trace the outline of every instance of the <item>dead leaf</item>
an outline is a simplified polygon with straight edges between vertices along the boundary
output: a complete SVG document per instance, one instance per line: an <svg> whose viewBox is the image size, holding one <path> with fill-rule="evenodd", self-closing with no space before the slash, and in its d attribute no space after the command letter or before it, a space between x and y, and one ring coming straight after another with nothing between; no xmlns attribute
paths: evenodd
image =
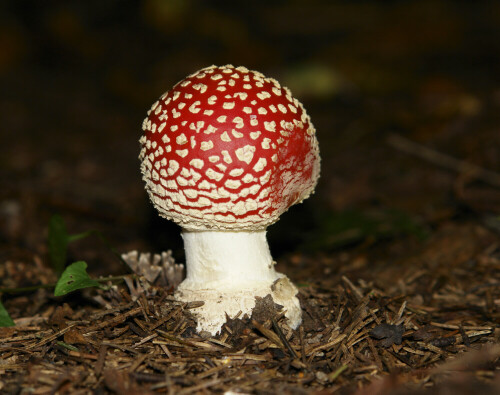
<svg viewBox="0 0 500 395"><path fill-rule="evenodd" d="M69 344L83 344L87 343L86 339L83 336L78 329L74 328L69 329L64 335L64 341Z"/></svg>
<svg viewBox="0 0 500 395"><path fill-rule="evenodd" d="M59 327L61 329L67 326L66 323L67 318L69 318L73 315L73 311L70 306L66 303L65 302L62 306L58 306L55 310L54 312L49 319L48 323L51 325Z"/></svg>
<svg viewBox="0 0 500 395"><path fill-rule="evenodd" d="M104 372L104 379L106 387L113 392L120 395L153 395L153 392L144 389L144 387L139 386L136 381L132 379L132 378L127 371L122 371L111 369L109 369Z"/></svg>
<svg viewBox="0 0 500 395"><path fill-rule="evenodd" d="M393 325L384 323L377 326L370 331L370 336L378 340L382 339L379 343L380 346L386 348L394 344L400 345L402 342L402 336L404 332L404 328L403 325Z"/></svg>
<svg viewBox="0 0 500 395"><path fill-rule="evenodd" d="M251 318L259 323L263 323L270 319L275 317L279 311L283 308L283 306L276 304L270 294L262 298L260 297L256 297L256 304L252 312Z"/></svg>

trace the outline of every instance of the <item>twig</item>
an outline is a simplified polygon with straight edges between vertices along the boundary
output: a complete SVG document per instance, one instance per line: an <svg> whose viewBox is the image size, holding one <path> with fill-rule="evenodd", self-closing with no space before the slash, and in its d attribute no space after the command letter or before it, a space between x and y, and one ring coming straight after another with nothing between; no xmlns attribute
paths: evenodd
<svg viewBox="0 0 500 395"><path fill-rule="evenodd" d="M136 307L122 314L117 315L110 319L96 324L92 326L88 327L84 329L83 333L87 333L98 330L101 330L109 326L116 325L123 322L128 318L138 314L143 310L139 307Z"/></svg>
<svg viewBox="0 0 500 395"><path fill-rule="evenodd" d="M302 363L306 364L306 356L304 338L304 329L302 325L299 328L299 335L301 350L301 359Z"/></svg>
<svg viewBox="0 0 500 395"><path fill-rule="evenodd" d="M176 342L185 346L198 348L198 345L193 343L189 341L186 341L168 333L162 330L157 329L156 331L160 336L172 341Z"/></svg>
<svg viewBox="0 0 500 395"><path fill-rule="evenodd" d="M349 287L352 291L355 297L357 302L360 302L363 298L363 294L359 289L359 288L354 285L346 276L342 276L342 281L344 281Z"/></svg>
<svg viewBox="0 0 500 395"><path fill-rule="evenodd" d="M416 156L422 159L439 166L459 173L467 173L472 174L475 178L487 183L495 187L500 187L500 174L463 160L458 159L442 153L418 143L414 142L399 135L392 134L387 137L387 143L394 148L406 153Z"/></svg>
<svg viewBox="0 0 500 395"><path fill-rule="evenodd" d="M54 340L60 336L65 334L68 331L75 325L69 325L61 330L43 339L37 343L29 345L30 346L26 347L27 350L31 350L35 348L40 347Z"/></svg>
<svg viewBox="0 0 500 395"><path fill-rule="evenodd" d="M280 348L284 350L285 348L282 341L281 340L277 334L269 329L268 329L261 324L255 320L252 320L252 325L268 339Z"/></svg>
<svg viewBox="0 0 500 395"><path fill-rule="evenodd" d="M286 347L292 356L293 358L297 359L298 357L294 349L293 349L283 333L279 327L275 319L271 318L272 325L275 331L278 335L282 342Z"/></svg>
<svg viewBox="0 0 500 395"><path fill-rule="evenodd" d="M100 349L99 347L99 352L97 361L95 365L95 373L97 377L100 377L101 373L102 373L105 362L108 346L106 345L101 344Z"/></svg>

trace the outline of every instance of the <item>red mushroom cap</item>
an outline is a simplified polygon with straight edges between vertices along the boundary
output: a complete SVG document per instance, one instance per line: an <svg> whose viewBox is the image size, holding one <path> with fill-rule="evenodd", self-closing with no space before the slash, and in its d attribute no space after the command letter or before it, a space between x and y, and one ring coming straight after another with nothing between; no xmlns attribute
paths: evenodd
<svg viewBox="0 0 500 395"><path fill-rule="evenodd" d="M292 97L290 91L274 80L243 67L213 66L203 69L181 81L154 103L143 123L144 134L140 140L142 147L140 155L141 169L150 198L162 217L175 221L187 230L260 230L277 221L280 215L292 205L302 201L313 192L319 176L319 151L314 128L301 103Z"/></svg>

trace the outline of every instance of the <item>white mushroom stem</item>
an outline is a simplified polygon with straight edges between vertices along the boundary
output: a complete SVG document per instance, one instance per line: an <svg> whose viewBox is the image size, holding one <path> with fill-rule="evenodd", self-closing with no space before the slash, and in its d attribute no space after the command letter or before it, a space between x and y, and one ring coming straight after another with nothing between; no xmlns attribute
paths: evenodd
<svg viewBox="0 0 500 395"><path fill-rule="evenodd" d="M184 242L186 258L187 274L184 286L193 289L237 289L248 286L252 287L257 283L272 283L279 277L275 271L267 240L265 231L243 232L213 231L183 231L182 235Z"/></svg>
<svg viewBox="0 0 500 395"><path fill-rule="evenodd" d="M274 265L266 238L266 231L235 232L221 231L183 231L182 235L185 247L187 276L177 289L176 297L183 301L205 301L204 306L192 310L198 321L198 331L207 331L213 334L217 333L226 320L226 315L232 318L239 313L251 315L251 311L255 305L255 296L264 297L270 293L276 303L284 306L290 326L297 327L301 320L300 305L296 297L297 290L287 277L275 271Z"/></svg>

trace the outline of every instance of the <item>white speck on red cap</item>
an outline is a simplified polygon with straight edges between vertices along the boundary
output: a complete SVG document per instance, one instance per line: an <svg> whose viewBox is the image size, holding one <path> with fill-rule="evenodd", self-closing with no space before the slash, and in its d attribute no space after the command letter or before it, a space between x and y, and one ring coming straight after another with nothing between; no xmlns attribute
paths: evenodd
<svg viewBox="0 0 500 395"><path fill-rule="evenodd" d="M278 82L246 68L228 65L220 67L213 66L200 70L179 83L154 103L143 123L144 134L141 138L141 169L151 201L163 217L174 221L187 230L261 230L278 220L279 216L291 206L305 199L314 191L319 175L319 150L314 128L301 103L292 97L288 89L280 86Z"/></svg>

